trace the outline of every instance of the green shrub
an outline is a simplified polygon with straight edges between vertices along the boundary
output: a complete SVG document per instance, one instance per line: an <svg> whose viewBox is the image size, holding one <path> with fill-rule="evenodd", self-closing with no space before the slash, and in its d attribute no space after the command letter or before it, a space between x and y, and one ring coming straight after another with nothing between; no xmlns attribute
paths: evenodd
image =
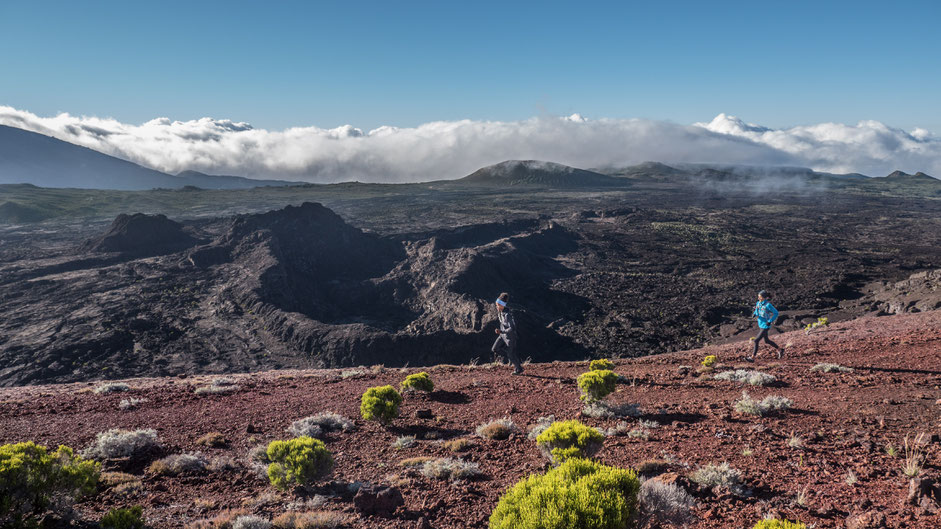
<svg viewBox="0 0 941 529"><path fill-rule="evenodd" d="M270 462L267 472L272 485L284 491L294 484L304 486L326 475L332 470L334 463L333 457L322 441L308 437L299 437L286 441L274 441L269 444L266 453Z"/></svg>
<svg viewBox="0 0 941 529"><path fill-rule="evenodd" d="M135 506L130 508L120 508L111 510L101 518L100 525L102 529L145 529L145 522L142 515L143 513L141 506Z"/></svg>
<svg viewBox="0 0 941 529"><path fill-rule="evenodd" d="M606 359L597 359L591 361L589 366L591 371L613 370L615 366L612 362Z"/></svg>
<svg viewBox="0 0 941 529"><path fill-rule="evenodd" d="M36 522L35 518L43 514L50 506L53 499L73 499L95 492L99 476L100 464L77 457L69 447L61 446L53 453L49 453L46 447L30 442L0 445L0 522L8 521L13 527L31 525Z"/></svg>
<svg viewBox="0 0 941 529"><path fill-rule="evenodd" d="M614 391L617 380L617 375L613 372L609 370L598 370L584 373L577 378L578 385L582 392L581 399L589 402L600 401L606 396Z"/></svg>
<svg viewBox="0 0 941 529"><path fill-rule="evenodd" d="M421 372L409 375L408 375L401 384L402 391L417 391L430 392L434 390L434 383L427 372Z"/></svg>
<svg viewBox="0 0 941 529"><path fill-rule="evenodd" d="M633 471L611 467L587 460L572 458L543 475L532 475L519 482L502 497L490 517L489 524L490 529L567 529L576 527L582 529L623 529L629 527L636 510L639 485L636 475Z"/></svg>
<svg viewBox="0 0 941 529"><path fill-rule="evenodd" d="M399 415L399 406L403 400L400 394L390 385L370 388L362 395L361 406L361 413L364 420L377 420L386 425Z"/></svg>
<svg viewBox="0 0 941 529"><path fill-rule="evenodd" d="M806 529L806 525L799 522L791 522L786 520L772 519L767 519L758 522L752 529Z"/></svg>
<svg viewBox="0 0 941 529"><path fill-rule="evenodd" d="M596 429L587 426L575 420L556 422L551 425L536 438L539 449L552 463L557 465L570 458L588 458L595 454L602 446L604 439L604 435Z"/></svg>
<svg viewBox="0 0 941 529"><path fill-rule="evenodd" d="M700 364L704 367L709 368L713 367L717 363L717 359L716 355L706 355Z"/></svg>

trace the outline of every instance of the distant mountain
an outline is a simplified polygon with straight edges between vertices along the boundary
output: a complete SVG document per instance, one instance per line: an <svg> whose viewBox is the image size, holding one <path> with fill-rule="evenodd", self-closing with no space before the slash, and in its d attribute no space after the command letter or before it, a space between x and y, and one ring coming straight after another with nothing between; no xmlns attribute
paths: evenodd
<svg viewBox="0 0 941 529"><path fill-rule="evenodd" d="M462 184L496 186L526 186L556 188L602 187L626 185L623 181L613 177L595 172L571 167L556 163L530 160L511 160L482 168L463 178L453 181Z"/></svg>
<svg viewBox="0 0 941 529"><path fill-rule="evenodd" d="M42 187L129 190L144 190L156 188L178 189L187 186L217 189L237 189L268 185L288 185L292 182L268 180L254 180L242 177L222 176L212 176L189 171L176 176L163 173L83 147L40 134L13 127L0 125L0 184L12 184L25 183Z"/></svg>

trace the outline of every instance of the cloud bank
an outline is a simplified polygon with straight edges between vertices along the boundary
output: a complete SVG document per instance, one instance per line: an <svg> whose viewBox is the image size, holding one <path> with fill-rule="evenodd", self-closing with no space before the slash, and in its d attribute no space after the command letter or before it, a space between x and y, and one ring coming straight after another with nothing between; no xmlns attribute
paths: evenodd
<svg viewBox="0 0 941 529"><path fill-rule="evenodd" d="M172 174L190 169L207 173L320 182L350 181L379 182L422 181L462 177L483 166L509 159L541 159L584 168L625 166L650 160L672 163L696 163L803 166L826 172L856 172L881 176L897 169L912 173L920 170L941 177L941 138L919 128L908 132L873 121L861 121L856 126L830 123L779 129L764 128L722 113L710 122L687 125L643 119L586 119L576 114L568 117L540 117L516 122L476 121L431 122L412 128L382 127L366 132L348 125L332 129L297 127L279 131L256 129L247 123L207 118L189 121L174 121L161 117L136 126L112 119L61 114L47 118L7 106L0 106L0 124L41 133Z"/></svg>

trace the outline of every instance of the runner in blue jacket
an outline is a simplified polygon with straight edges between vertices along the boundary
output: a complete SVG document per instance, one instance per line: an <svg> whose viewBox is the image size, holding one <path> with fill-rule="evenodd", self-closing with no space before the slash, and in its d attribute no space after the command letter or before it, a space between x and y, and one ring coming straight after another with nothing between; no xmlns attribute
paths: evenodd
<svg viewBox="0 0 941 529"><path fill-rule="evenodd" d="M746 360L752 362L755 360L758 350L759 342L763 339L777 350L777 355L779 359L783 357L783 349L774 342L768 337L768 333L771 327L777 319L779 312L771 303L771 294L763 290L758 293L758 300L755 306L753 313L757 320L760 331L754 340L754 348L751 356L746 356Z"/></svg>

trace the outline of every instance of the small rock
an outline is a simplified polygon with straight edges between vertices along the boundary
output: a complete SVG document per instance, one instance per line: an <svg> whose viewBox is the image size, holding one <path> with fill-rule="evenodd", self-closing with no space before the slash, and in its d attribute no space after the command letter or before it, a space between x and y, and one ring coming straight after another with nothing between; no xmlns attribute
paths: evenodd
<svg viewBox="0 0 941 529"><path fill-rule="evenodd" d="M872 511L867 511L862 513L852 515L847 518L846 523L846 529L877 529L885 527L886 520L884 514Z"/></svg>
<svg viewBox="0 0 941 529"><path fill-rule="evenodd" d="M419 409L415 411L415 417L421 419L433 419L435 414L429 409Z"/></svg>
<svg viewBox="0 0 941 529"><path fill-rule="evenodd" d="M432 527L430 523L426 517L423 516L418 519L418 521L416 525L416 529L432 529Z"/></svg>
<svg viewBox="0 0 941 529"><path fill-rule="evenodd" d="M391 517L399 506L404 505L404 499L401 493L397 488L372 485L363 485L359 490L354 497L353 501L356 509L361 513L369 515L378 515L384 517Z"/></svg>
<svg viewBox="0 0 941 529"><path fill-rule="evenodd" d="M246 428L246 433L252 434L257 433L261 433L261 430L259 429L251 423L249 423Z"/></svg>
<svg viewBox="0 0 941 529"><path fill-rule="evenodd" d="M935 402L936 405L941 405L941 399L937 399Z"/></svg>

